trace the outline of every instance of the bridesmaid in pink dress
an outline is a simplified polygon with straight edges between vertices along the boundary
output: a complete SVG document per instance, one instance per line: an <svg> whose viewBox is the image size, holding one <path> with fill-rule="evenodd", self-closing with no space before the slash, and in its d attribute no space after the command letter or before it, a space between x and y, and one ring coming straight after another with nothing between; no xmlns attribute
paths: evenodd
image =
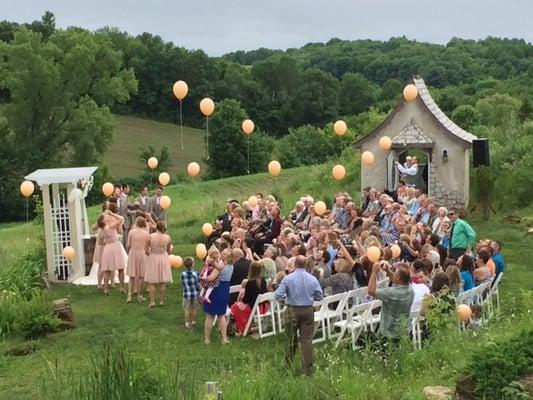
<svg viewBox="0 0 533 400"><path fill-rule="evenodd" d="M145 266L147 259L145 252L146 250L146 245L150 239L148 231L147 221L144 217L140 216L135 219L135 226L130 232L128 236L127 247L128 252L127 273L129 280L127 303L130 303L132 298L132 292L137 295L137 300L140 304L144 299L142 296L142 287L145 274Z"/></svg>
<svg viewBox="0 0 533 400"><path fill-rule="evenodd" d="M108 285L110 276L114 277L115 270L119 270L119 278L121 286L121 292L125 294L124 283L124 274L125 262L122 243L118 239L118 233L117 231L123 223L123 217L111 211L112 209L111 204L109 209L104 214L109 219L102 231L102 239L104 244L100 269L103 273L104 287L104 294L109 294Z"/></svg>
<svg viewBox="0 0 533 400"><path fill-rule="evenodd" d="M156 285L159 285L160 297L160 301L159 305L163 306L165 297L166 283L170 281L172 276L170 262L168 257L171 251L172 246L170 237L166 233L166 225L164 221L158 221L156 225L156 232L150 235L150 239L146 245L146 254L148 257L147 267L145 273L145 280L149 285L149 292L150 300L149 307L155 307Z"/></svg>

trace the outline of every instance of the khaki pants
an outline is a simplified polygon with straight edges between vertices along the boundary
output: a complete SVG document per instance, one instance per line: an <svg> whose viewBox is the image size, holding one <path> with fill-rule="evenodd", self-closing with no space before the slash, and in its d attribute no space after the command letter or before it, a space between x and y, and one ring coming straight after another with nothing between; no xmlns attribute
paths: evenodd
<svg viewBox="0 0 533 400"><path fill-rule="evenodd" d="M287 336L286 359L287 366L291 367L297 348L298 331L300 336L302 359L302 370L305 375L310 375L312 367L312 342L314 334L314 309L311 305L310 307L289 307L287 314L286 332Z"/></svg>

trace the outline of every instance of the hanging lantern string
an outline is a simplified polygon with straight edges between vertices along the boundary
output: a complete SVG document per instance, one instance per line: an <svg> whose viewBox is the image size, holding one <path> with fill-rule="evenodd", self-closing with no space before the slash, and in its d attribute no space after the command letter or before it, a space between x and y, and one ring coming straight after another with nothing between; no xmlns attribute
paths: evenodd
<svg viewBox="0 0 533 400"><path fill-rule="evenodd" d="M250 135L247 135L247 173L250 174Z"/></svg>
<svg viewBox="0 0 533 400"><path fill-rule="evenodd" d="M206 159L209 160L209 117L206 117L206 134L207 132L206 141Z"/></svg>

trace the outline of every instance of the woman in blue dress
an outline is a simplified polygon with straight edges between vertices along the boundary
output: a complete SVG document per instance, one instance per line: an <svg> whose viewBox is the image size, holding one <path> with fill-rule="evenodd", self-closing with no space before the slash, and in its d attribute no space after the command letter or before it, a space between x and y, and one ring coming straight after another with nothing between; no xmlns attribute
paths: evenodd
<svg viewBox="0 0 533 400"><path fill-rule="evenodd" d="M223 266L214 268L212 272L205 280L209 282L219 278L219 285L215 287L210 296L211 303L204 302L203 308L206 315L204 329L204 340L205 344L211 343L210 337L214 319L217 316L223 344L229 343L227 336L227 329L228 321L226 315L229 300L230 280L233 273L233 252L229 249L225 249L221 254Z"/></svg>
<svg viewBox="0 0 533 400"><path fill-rule="evenodd" d="M473 274L474 268L474 263L473 258L465 254L459 258L458 263L460 267L460 273L463 283L463 291L469 290L475 287L475 283Z"/></svg>

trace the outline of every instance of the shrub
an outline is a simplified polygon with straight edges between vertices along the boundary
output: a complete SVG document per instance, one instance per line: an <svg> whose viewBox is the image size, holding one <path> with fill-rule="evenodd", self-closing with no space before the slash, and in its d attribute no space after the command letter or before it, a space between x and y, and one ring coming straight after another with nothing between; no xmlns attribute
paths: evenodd
<svg viewBox="0 0 533 400"><path fill-rule="evenodd" d="M533 330L523 330L507 341L498 343L490 343L475 352L467 369L467 373L471 376L477 393L484 398L489 399L500 399L504 395L503 391L512 382L526 373L533 365Z"/></svg>
<svg viewBox="0 0 533 400"><path fill-rule="evenodd" d="M21 256L9 265L0 270L0 289L9 291L15 293L23 298L28 299L41 290L43 286L42 274L46 270L44 250L40 245L35 250L27 253Z"/></svg>
<svg viewBox="0 0 533 400"><path fill-rule="evenodd" d="M48 333L56 331L60 324L59 319L54 315L50 299L46 294L38 293L30 299L26 301L19 301L16 305L16 326L17 332L27 339L37 338L45 335Z"/></svg>
<svg viewBox="0 0 533 400"><path fill-rule="evenodd" d="M7 290L2 290L0 293L0 337L3 337L13 332L16 319L16 312L17 308L16 304L18 300L18 296L14 292Z"/></svg>

